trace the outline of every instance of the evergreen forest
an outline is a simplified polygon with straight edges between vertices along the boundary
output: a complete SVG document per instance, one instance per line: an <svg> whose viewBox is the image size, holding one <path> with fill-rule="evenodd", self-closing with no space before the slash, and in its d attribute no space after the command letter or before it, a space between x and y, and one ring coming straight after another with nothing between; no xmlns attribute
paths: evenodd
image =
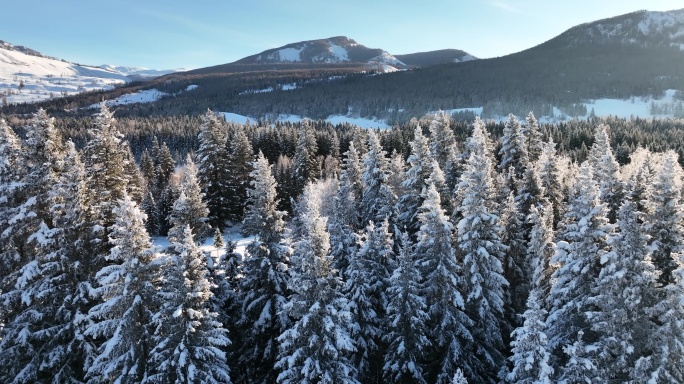
<svg viewBox="0 0 684 384"><path fill-rule="evenodd" d="M0 120L0 383L15 383L684 383L684 121L600 118L541 125L532 113L498 123L471 116L428 115L384 130L366 130L350 125L306 120L300 123L230 123L210 110L199 116L116 116L104 103L92 117L52 117L44 110ZM237 229L249 242L242 252L227 231Z"/></svg>

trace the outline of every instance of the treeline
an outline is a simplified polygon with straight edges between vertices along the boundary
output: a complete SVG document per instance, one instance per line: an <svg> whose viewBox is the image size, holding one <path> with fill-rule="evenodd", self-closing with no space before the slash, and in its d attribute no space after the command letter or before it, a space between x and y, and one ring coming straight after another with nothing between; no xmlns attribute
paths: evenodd
<svg viewBox="0 0 684 384"><path fill-rule="evenodd" d="M147 122L149 147L139 141L139 161L121 132L138 127L117 121L104 104L87 126L62 129L41 109L18 134L0 119L0 357L2 382L282 382L421 382L425 383L502 382L684 382L684 355L681 324L684 314L681 248L684 241L681 167L672 146L681 144L680 121L592 121L540 127L531 113L522 123L512 115L505 124L487 126L478 117L471 124L453 123L443 113L380 132L308 122L278 127L228 124L209 110L200 118L194 152L180 139L175 149L155 137L155 129L169 129ZM254 236L242 254L223 229L238 223L244 236ZM63 135L87 127L87 137L80 149ZM154 247L149 234L166 235L168 247ZM215 250L205 253L197 244L212 236ZM178 170L173 151L186 156ZM624 148L626 160L618 163L618 148Z"/></svg>

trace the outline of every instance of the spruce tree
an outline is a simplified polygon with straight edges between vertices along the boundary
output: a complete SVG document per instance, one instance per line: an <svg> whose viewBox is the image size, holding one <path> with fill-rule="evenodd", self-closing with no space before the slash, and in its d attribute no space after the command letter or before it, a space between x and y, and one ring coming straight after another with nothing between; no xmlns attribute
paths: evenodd
<svg viewBox="0 0 684 384"><path fill-rule="evenodd" d="M302 205L300 221L303 227L303 237L295 243L292 262L293 266L292 275L288 285L293 292L283 309L293 320L292 326L285 330L279 338L279 357L275 367L281 371L276 380L280 383L357 383L357 369L351 361L351 354L357 350L350 332L359 325L352 323L352 315L348 309L348 302L341 292L342 281L331 268L329 236L326 230L326 219L320 216L316 198L308 187L302 197Z"/></svg>
<svg viewBox="0 0 684 384"><path fill-rule="evenodd" d="M206 257L195 243L190 225L174 225L170 231L171 241L171 259L165 274L164 284L158 294L162 303L160 310L153 316L152 323L155 328L152 338L154 347L149 351L149 374L145 381L157 383L230 383L230 371L226 365L226 356L222 348L230 344L227 331L217 319L218 314L211 311L210 306L213 295L210 282L207 278L207 270Z"/></svg>
<svg viewBox="0 0 684 384"><path fill-rule="evenodd" d="M111 252L104 258L108 263L95 274L97 286L91 292L101 302L91 308L87 315L89 324L84 334L99 342L97 356L87 368L87 378L94 382L109 382L132 383L141 382L148 371L147 364L148 355L151 348L151 336L152 330L149 326L154 310L154 291L160 277L154 262L157 256L154 251L144 225L145 216L126 193L113 210L115 221L111 228L110 236Z"/></svg>
<svg viewBox="0 0 684 384"><path fill-rule="evenodd" d="M655 268L651 262L646 237L638 220L635 204L627 201L620 208L617 226L618 233L609 239L610 251L601 258L602 267L594 288L594 293L588 302L596 308L587 315L592 328L599 336L593 344L598 352L598 359L596 363L604 378L613 381L625 382L629 380L637 359L649 354L647 343L653 337L652 333L656 327L646 310L655 304L656 297L655 286Z"/></svg>
<svg viewBox="0 0 684 384"><path fill-rule="evenodd" d="M229 220L234 223L238 223L242 220L247 196L247 191L250 179L249 175L252 170L251 164L253 160L253 149L244 131L244 126L236 127L229 143L229 159L228 163L229 171L229 177L226 187L228 190L226 203L228 206L229 216Z"/></svg>
<svg viewBox="0 0 684 384"><path fill-rule="evenodd" d="M393 243L387 220L377 226L371 222L366 228L357 252L352 255L349 265L344 276L345 280L343 290L348 301L350 310L353 316L354 322L358 324L358 329L352 332L357 349L353 361L359 372L361 381L370 381L377 380L381 375L384 347L381 339L384 332L382 320L385 316L387 298L386 293L391 266L394 262Z"/></svg>
<svg viewBox="0 0 684 384"><path fill-rule="evenodd" d="M386 219L393 223L393 209L396 202L396 197L388 183L389 176L388 162L386 153L383 149L375 132L371 131L368 134L368 151L364 157L362 169L362 193L360 207L361 222L365 224L371 221L380 222Z"/></svg>
<svg viewBox="0 0 684 384"><path fill-rule="evenodd" d="M426 379L427 371L426 355L431 347L429 325L429 318L426 298L421 293L421 276L416 261L416 256L413 251L409 236L403 232L401 239L400 249L397 259L397 267L390 278L387 293L388 299L386 325L387 332L383 336L383 341L388 345L384 360L383 375L384 382L401 383L427 383Z"/></svg>
<svg viewBox="0 0 684 384"><path fill-rule="evenodd" d="M563 185L559 166L557 160L556 150L555 148L556 144L550 139L544 146L538 162L539 172L539 176L544 193L544 197L551 203L553 213L552 222L554 230L561 219L564 213L564 198Z"/></svg>
<svg viewBox="0 0 684 384"><path fill-rule="evenodd" d="M318 159L318 148L316 140L315 132L312 125L308 121L304 121L300 125L297 131L297 144L293 162L293 173L295 184L296 195L299 195L303 190L306 184L320 178L320 165Z"/></svg>
<svg viewBox="0 0 684 384"><path fill-rule="evenodd" d="M453 227L441 207L440 199L434 185L430 184L422 196L424 200L419 217L421 225L416 235L417 239L415 250L423 279L422 294L427 300L430 320L429 325L430 335L433 345L427 357L428 361L433 361L429 382L448 383L458 367L464 366L470 375L474 374L475 367L468 365L468 346L472 339L470 328L472 321L464 314L464 302L460 292L461 271L452 244Z"/></svg>
<svg viewBox="0 0 684 384"><path fill-rule="evenodd" d="M544 144L542 138L542 134L537 120L531 111L526 118L527 125L521 129L523 135L526 139L528 153L530 162L534 163L538 161L543 151Z"/></svg>
<svg viewBox="0 0 684 384"><path fill-rule="evenodd" d="M608 211L606 205L600 201L598 183L593 179L592 169L585 161L575 182L568 208L557 236L557 248L551 262L558 265L552 276L553 283L548 300L552 306L547 322L549 333L550 346L554 354L554 363L560 366L566 360L560 349L573 343L579 331L589 329L589 324L585 314L591 308L590 299L601 269L600 262L607 250L607 242L613 231L613 227L607 222ZM564 376L564 370L559 370L559 377Z"/></svg>
<svg viewBox="0 0 684 384"><path fill-rule="evenodd" d="M229 157L226 145L227 139L224 123L209 109L202 117L199 136L200 145L196 154L198 171L198 178L205 196L206 205L209 210L209 224L214 228L223 229L230 215L227 203L227 185L229 178L227 161Z"/></svg>
<svg viewBox="0 0 684 384"><path fill-rule="evenodd" d="M615 159L610 144L610 140L608 134L610 127L602 124L600 124L596 129L594 136L594 142L590 150L588 159L593 168L594 177L599 184L600 195L601 201L605 202L608 206L609 211L608 218L611 223L615 223L617 219L617 215L620 205L624 198L624 188L620 179L620 174L619 165Z"/></svg>
<svg viewBox="0 0 684 384"><path fill-rule="evenodd" d="M649 212L646 218L645 230L650 236L650 245L653 249L652 260L659 274L657 282L659 286L666 286L674 283L673 271L678 267L680 254L684 251L684 227L682 221L684 217L684 211L681 204L681 169L677 162L677 156L675 152L669 151L661 168L653 182L651 195L646 204Z"/></svg>
<svg viewBox="0 0 684 384"><path fill-rule="evenodd" d="M287 300L288 292L287 283L288 279L289 249L282 243L284 227L284 212L277 210L276 183L267 160L260 151L258 158L253 164L251 187L247 192L248 204L242 229L244 235L255 235L255 240L247 246L243 268L243 276L239 283L239 299L242 315L237 324L238 334L236 339L238 362L235 378L239 382L275 382L277 374L273 368L278 354L278 338L289 324L289 320L282 307Z"/></svg>
<svg viewBox="0 0 684 384"><path fill-rule="evenodd" d="M171 226L182 227L189 225L196 240L201 241L208 237L210 229L207 218L209 211L202 199L203 197L197 175L197 169L189 154L186 160L185 169L179 187L180 194L174 203L168 219Z"/></svg>
<svg viewBox="0 0 684 384"><path fill-rule="evenodd" d="M458 187L460 206L458 210L462 218L457 225L458 233L457 240L459 255L462 260L464 275L464 289L466 296L465 310L474 323L470 329L474 339L473 351L469 358L469 369L473 371L469 376L481 382L493 381L499 368L503 366L504 360L503 353L502 327L504 308L504 291L508 285L503 273L501 261L506 248L499 237L500 229L500 221L492 207L491 199L493 187L493 183L490 172L491 164L483 124L477 119L471 137L468 142L470 155L468 159Z"/></svg>
<svg viewBox="0 0 684 384"><path fill-rule="evenodd" d="M418 219L418 212L423 202L421 194L426 187L432 171L432 159L428 138L423 136L421 126L416 126L414 133L414 138L410 143L411 153L408 158L409 169L404 173L404 181L402 185L404 193L398 200L396 209L397 213L397 225L401 228L405 228L412 236L417 232L420 225Z"/></svg>

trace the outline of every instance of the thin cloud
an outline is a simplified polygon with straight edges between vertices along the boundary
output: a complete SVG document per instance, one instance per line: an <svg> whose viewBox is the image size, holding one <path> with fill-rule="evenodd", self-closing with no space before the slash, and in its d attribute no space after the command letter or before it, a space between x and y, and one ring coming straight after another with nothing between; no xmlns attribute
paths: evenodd
<svg viewBox="0 0 684 384"><path fill-rule="evenodd" d="M491 5L495 7L510 13L522 14L523 12L519 10L519 9L508 3L503 1L491 1L490 4Z"/></svg>

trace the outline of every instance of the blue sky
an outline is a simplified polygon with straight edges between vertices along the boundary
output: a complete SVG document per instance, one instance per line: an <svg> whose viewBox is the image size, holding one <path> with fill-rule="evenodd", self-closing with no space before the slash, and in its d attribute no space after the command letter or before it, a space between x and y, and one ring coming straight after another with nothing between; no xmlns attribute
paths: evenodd
<svg viewBox="0 0 684 384"><path fill-rule="evenodd" d="M368 0L329 1L315 0L198 0L194 2L169 0L113 0L109 1L61 0L57 1L9 0L2 5L3 18L0 22L0 39L18 45L24 45L49 55L84 64L107 64L139 66L157 69L178 68L195 68L227 63L264 50L299 41L345 35L368 47L384 49L393 54L399 54L450 48L462 49L480 58L500 56L520 51L548 40L575 25L643 9L658 11L684 8L682 0L560 0L437 0L433 1L401 0L388 1Z"/></svg>

